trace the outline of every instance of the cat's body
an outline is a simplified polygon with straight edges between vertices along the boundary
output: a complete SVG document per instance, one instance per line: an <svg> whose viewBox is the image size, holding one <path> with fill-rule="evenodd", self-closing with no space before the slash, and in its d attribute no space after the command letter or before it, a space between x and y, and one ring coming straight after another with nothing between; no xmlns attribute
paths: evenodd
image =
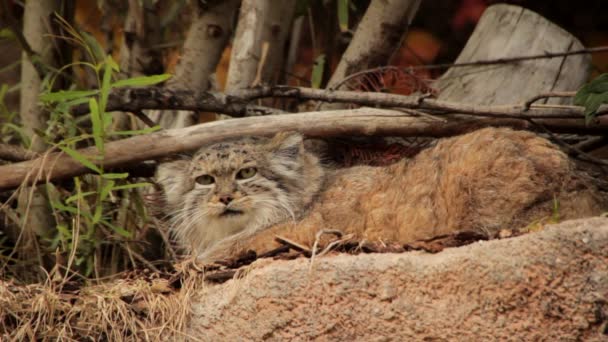
<svg viewBox="0 0 608 342"><path fill-rule="evenodd" d="M250 249L260 253L276 247L275 234L309 246L314 243L316 233L322 229L336 229L362 240L404 243L464 229L476 229L494 232L502 228L515 228L555 213L555 203L559 204L559 218L583 217L599 214L605 202L581 175L577 174L567 156L548 141L528 132L489 128L461 136L442 140L435 146L423 151L414 158L385 167L361 166L337 170L327 170L320 165L317 158L305 150L300 135L280 135L270 140L258 140L257 144L248 143L249 148L260 153L256 163L258 182L265 178L276 192L287 191L300 200L283 201L284 206L275 206L275 211L252 210L240 221L231 221L227 218L201 215L207 205L199 201L197 214L189 219L176 221L175 230L180 241L205 260L227 258ZM198 152L193 162L185 162L179 167L168 165L159 170L159 182L164 185L170 210L177 211L197 207L186 204L201 196L195 196L193 165L202 165L197 157L207 156L218 144ZM291 177L275 178L266 170L286 170L284 163L291 163ZM234 174L247 165L234 158L230 173ZM222 164L218 154L216 159L207 159L205 167ZM294 151L296 145L298 154L285 153L285 147ZM235 152L242 147L230 147ZM280 202L278 194L273 201ZM239 185L233 176L232 183Z"/></svg>

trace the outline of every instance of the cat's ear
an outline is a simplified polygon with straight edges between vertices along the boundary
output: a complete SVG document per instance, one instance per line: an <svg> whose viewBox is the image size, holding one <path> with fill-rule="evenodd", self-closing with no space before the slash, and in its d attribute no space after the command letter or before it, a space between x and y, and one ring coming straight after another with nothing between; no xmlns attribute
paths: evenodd
<svg viewBox="0 0 608 342"><path fill-rule="evenodd" d="M173 208L177 207L181 203L182 197L189 189L188 184L189 175L188 171L191 160L177 160L172 162L161 163L157 168L155 176L155 181L162 186L166 201L169 206Z"/></svg>
<svg viewBox="0 0 608 342"><path fill-rule="evenodd" d="M277 156L290 159L296 159L304 150L304 146L303 137L300 133L292 131L285 132L280 132L275 135L269 142L267 146L269 150Z"/></svg>

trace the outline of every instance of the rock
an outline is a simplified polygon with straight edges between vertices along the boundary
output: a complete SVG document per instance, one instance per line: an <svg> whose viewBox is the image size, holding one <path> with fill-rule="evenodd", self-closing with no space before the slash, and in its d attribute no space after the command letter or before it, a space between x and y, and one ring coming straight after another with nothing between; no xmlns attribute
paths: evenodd
<svg viewBox="0 0 608 342"><path fill-rule="evenodd" d="M608 340L608 217L568 221L548 227L541 231L514 238L481 242L458 248L451 248L437 254L415 252L392 254L331 255L315 259L311 268L310 259L282 260L257 260L243 277L223 284L207 286L196 295L188 334L206 340L283 340L288 339L355 340Z"/></svg>

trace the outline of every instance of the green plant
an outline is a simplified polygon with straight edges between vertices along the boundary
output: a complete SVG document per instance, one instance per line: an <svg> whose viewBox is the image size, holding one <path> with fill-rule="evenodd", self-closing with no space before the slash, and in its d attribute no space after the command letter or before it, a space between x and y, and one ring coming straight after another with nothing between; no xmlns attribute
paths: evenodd
<svg viewBox="0 0 608 342"><path fill-rule="evenodd" d="M65 187L48 183L46 187L49 201L54 213L56 224L53 236L48 242L49 251L58 251L69 256L65 267L69 269L75 265L80 273L90 277L99 265L105 265L117 270L116 260L107 260L106 255L113 259L120 255L117 250L125 251L131 258L133 253L126 242L134 238L146 220L146 212L138 189L148 186L147 182L130 182L128 173L120 173L108 172L104 167L103 160L106 142L116 137L150 133L160 128L156 127L137 130L113 131L113 115L106 110L111 89L128 86L144 86L156 84L168 79L170 75L161 75L115 80L119 68L110 55L97 64L79 63L94 70L98 81L98 89L88 90L75 90L45 91L40 97L41 102L49 109L50 117L48 128L45 132L38 132L49 145L64 152L92 171L90 175L75 177ZM83 117L74 117L70 112L71 106L88 103L89 113ZM97 151L95 155L84 155L78 152L78 147L94 145ZM49 81L47 89L51 89L53 81Z"/></svg>
<svg viewBox="0 0 608 342"><path fill-rule="evenodd" d="M608 104L608 73L604 73L579 89L574 98L574 104L585 107L584 116L585 114L585 120L588 125L596 116L597 111L602 104Z"/></svg>

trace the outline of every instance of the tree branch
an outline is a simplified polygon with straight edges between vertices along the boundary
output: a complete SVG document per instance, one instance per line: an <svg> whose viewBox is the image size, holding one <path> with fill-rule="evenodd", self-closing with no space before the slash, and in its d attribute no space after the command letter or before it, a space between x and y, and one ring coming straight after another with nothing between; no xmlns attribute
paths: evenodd
<svg viewBox="0 0 608 342"><path fill-rule="evenodd" d="M39 153L27 150L15 145L5 144L0 143L0 159L11 161L21 161L30 160L35 158L39 156Z"/></svg>
<svg viewBox="0 0 608 342"><path fill-rule="evenodd" d="M530 121L517 119L481 119L470 117L443 122L426 118L406 116L401 112L371 108L362 108L353 110L343 110L243 118L238 120L221 120L179 129L173 129L146 135L137 136L105 144L104 168L113 168L197 149L202 145L237 137L249 135L269 135L280 131L295 130L312 137L323 137L345 135L365 135L445 137L463 133L470 130L487 126L507 126L523 129L534 129L536 122L555 132L567 132L576 131L591 134L603 134L608 128L608 122L602 122L593 126L586 126L584 118L562 120L546 119ZM47 156L24 162L8 165L0 166L0 191L17 187L22 183L29 184L71 177L92 171L64 153L52 153ZM95 163L100 162L96 157L97 151L93 146L77 151Z"/></svg>
<svg viewBox="0 0 608 342"><path fill-rule="evenodd" d="M553 105L531 105L528 109L526 104L498 105L474 105L436 99L425 96L410 96L371 92L341 91L335 91L300 87L280 86L261 86L253 88L234 91L226 94L217 92L201 92L197 94L193 92L184 90L172 90L152 87L144 88L121 89L116 91L110 96L107 111L117 111L136 112L146 109L173 109L216 112L241 117L252 111L259 115L276 113L276 110L249 104L253 100L270 97L282 97L329 102L351 103L363 106L369 106L385 108L401 108L430 111L432 115L461 114L489 117L527 119L576 119L584 117L584 108L579 106ZM80 105L72 108L72 114L79 115L88 113L88 105ZM598 116L605 115L608 111L608 107L603 107L598 112Z"/></svg>

